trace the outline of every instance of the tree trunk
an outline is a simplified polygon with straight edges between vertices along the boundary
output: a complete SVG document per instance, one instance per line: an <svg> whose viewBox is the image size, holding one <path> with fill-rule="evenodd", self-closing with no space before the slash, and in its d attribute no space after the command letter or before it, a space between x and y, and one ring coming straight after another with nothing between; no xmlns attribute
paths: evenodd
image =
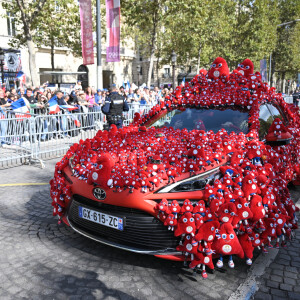
<svg viewBox="0 0 300 300"><path fill-rule="evenodd" d="M155 35L152 39L151 46L150 55L150 59L148 72L147 79L147 85L149 88L151 84L151 80L153 68L155 53L155 38L156 40Z"/></svg>
<svg viewBox="0 0 300 300"><path fill-rule="evenodd" d="M159 71L159 66L160 52L159 52L157 56L156 68L157 82L157 86L159 87L160 86Z"/></svg>
<svg viewBox="0 0 300 300"><path fill-rule="evenodd" d="M27 44L29 56L29 67L31 78L32 83L33 87L37 87L40 85L40 81L37 73L36 64L36 55L35 46L31 38L27 38Z"/></svg>
<svg viewBox="0 0 300 300"><path fill-rule="evenodd" d="M196 70L196 74L198 74L200 69L201 54L201 44L199 45L198 54L197 65Z"/></svg>
<svg viewBox="0 0 300 300"><path fill-rule="evenodd" d="M270 55L272 55L271 58L271 74L270 83L270 87L272 87L274 85L273 82L275 72L276 58L275 52L274 52Z"/></svg>
<svg viewBox="0 0 300 300"><path fill-rule="evenodd" d="M35 47L35 46L32 40L32 36L30 28L30 24L33 23L38 14L42 9L46 2L46 0L41 0L38 2L34 12L30 15L26 14L26 10L24 4L24 2L20 0L16 0L16 2L21 14L21 19L23 24L24 36L26 37L26 41L28 49L29 57L29 67L31 78L32 83L34 87L35 87L39 86L40 82L37 72L36 65L35 54L36 56Z"/></svg>
<svg viewBox="0 0 300 300"><path fill-rule="evenodd" d="M285 72L282 72L281 83L281 93L285 93Z"/></svg>
<svg viewBox="0 0 300 300"><path fill-rule="evenodd" d="M151 41L150 52L150 59L148 72L147 81L147 86L150 87L154 61L156 44L156 35L158 22L157 20L157 16L158 12L157 11L154 13L153 20L153 25Z"/></svg>
<svg viewBox="0 0 300 300"><path fill-rule="evenodd" d="M55 68L54 59L54 41L52 37L51 39L51 68L53 72ZM54 83L54 75L52 75L52 83Z"/></svg>

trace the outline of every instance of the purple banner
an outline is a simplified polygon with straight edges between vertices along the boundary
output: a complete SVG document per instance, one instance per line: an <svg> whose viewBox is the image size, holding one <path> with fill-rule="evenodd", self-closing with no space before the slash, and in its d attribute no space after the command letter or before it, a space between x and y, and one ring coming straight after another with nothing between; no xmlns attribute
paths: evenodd
<svg viewBox="0 0 300 300"><path fill-rule="evenodd" d="M93 37L93 30L91 4L91 0L79 0L80 8L81 33L82 45L82 50L83 64L85 65L94 64Z"/></svg>
<svg viewBox="0 0 300 300"><path fill-rule="evenodd" d="M119 62L120 60L120 0L106 0L106 13L107 31L106 40L107 38L106 55L106 61L109 62Z"/></svg>

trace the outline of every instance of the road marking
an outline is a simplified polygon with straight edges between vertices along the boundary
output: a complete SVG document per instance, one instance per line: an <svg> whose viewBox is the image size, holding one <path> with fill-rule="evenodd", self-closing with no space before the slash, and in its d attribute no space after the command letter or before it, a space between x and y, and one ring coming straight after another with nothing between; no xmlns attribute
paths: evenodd
<svg viewBox="0 0 300 300"><path fill-rule="evenodd" d="M43 185L47 185L50 183L12 183L10 184L0 184L0 187L4 187L17 186L34 186Z"/></svg>

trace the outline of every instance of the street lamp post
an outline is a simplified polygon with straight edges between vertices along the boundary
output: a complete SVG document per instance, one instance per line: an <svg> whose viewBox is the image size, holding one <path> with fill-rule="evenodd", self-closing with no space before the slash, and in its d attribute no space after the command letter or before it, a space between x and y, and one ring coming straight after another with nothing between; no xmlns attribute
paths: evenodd
<svg viewBox="0 0 300 300"><path fill-rule="evenodd" d="M0 61L2 81L2 86L0 87L3 87L4 83L4 67L3 69L4 65L4 60L5 56L4 52L2 48L0 48Z"/></svg>
<svg viewBox="0 0 300 300"><path fill-rule="evenodd" d="M175 89L175 69L177 58L177 56L174 50L173 49L171 57L173 72L173 92Z"/></svg>
<svg viewBox="0 0 300 300"><path fill-rule="evenodd" d="M287 25L300 21L300 19L296 19L294 20L280 24L276 25L277 28L283 26ZM271 87L271 73L272 57L272 53L270 54L269 69L269 84Z"/></svg>
<svg viewBox="0 0 300 300"><path fill-rule="evenodd" d="M96 12L97 16L96 21L96 25L97 49L97 89L102 89L103 87L103 79L102 68L101 55L102 50L101 43L101 7L100 0L97 0L96 3Z"/></svg>
<svg viewBox="0 0 300 300"><path fill-rule="evenodd" d="M140 66L141 65L137 65L136 69L137 67L137 75L138 83L137 81L138 84L138 88L140 84L140 69L141 71Z"/></svg>

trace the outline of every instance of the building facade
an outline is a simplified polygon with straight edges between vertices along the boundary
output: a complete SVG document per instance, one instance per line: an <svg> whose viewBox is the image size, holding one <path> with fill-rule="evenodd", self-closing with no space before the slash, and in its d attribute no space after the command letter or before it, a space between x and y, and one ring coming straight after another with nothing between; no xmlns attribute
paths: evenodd
<svg viewBox="0 0 300 300"><path fill-rule="evenodd" d="M47 81L55 85L62 84L68 85L75 84L77 80L81 80L84 87L90 86L97 88L97 71L96 48L94 52L95 58L95 64L86 66L82 64L82 57L75 57L68 48L55 48L54 53L54 71L61 71L70 73L83 72L87 72L84 74L80 74L53 76L44 73L52 71L51 64L51 58L50 47L36 47L36 66L39 73L40 85ZM5 54L4 65L4 84L8 81L11 87L15 84L19 85L15 78L20 70L26 75L26 85L31 86L31 81L29 67L29 57L28 50L25 46L19 49L12 49L9 44L10 39L15 35L17 29L14 22L14 16L12 16L3 9L1 0L0 1L0 48L4 49ZM135 56L134 43L126 43L126 48L121 45L120 56L120 62L114 63L106 63L106 54L105 43L103 40L102 53L103 87L107 88L112 82L120 86L126 81L133 82L133 72L132 66Z"/></svg>

